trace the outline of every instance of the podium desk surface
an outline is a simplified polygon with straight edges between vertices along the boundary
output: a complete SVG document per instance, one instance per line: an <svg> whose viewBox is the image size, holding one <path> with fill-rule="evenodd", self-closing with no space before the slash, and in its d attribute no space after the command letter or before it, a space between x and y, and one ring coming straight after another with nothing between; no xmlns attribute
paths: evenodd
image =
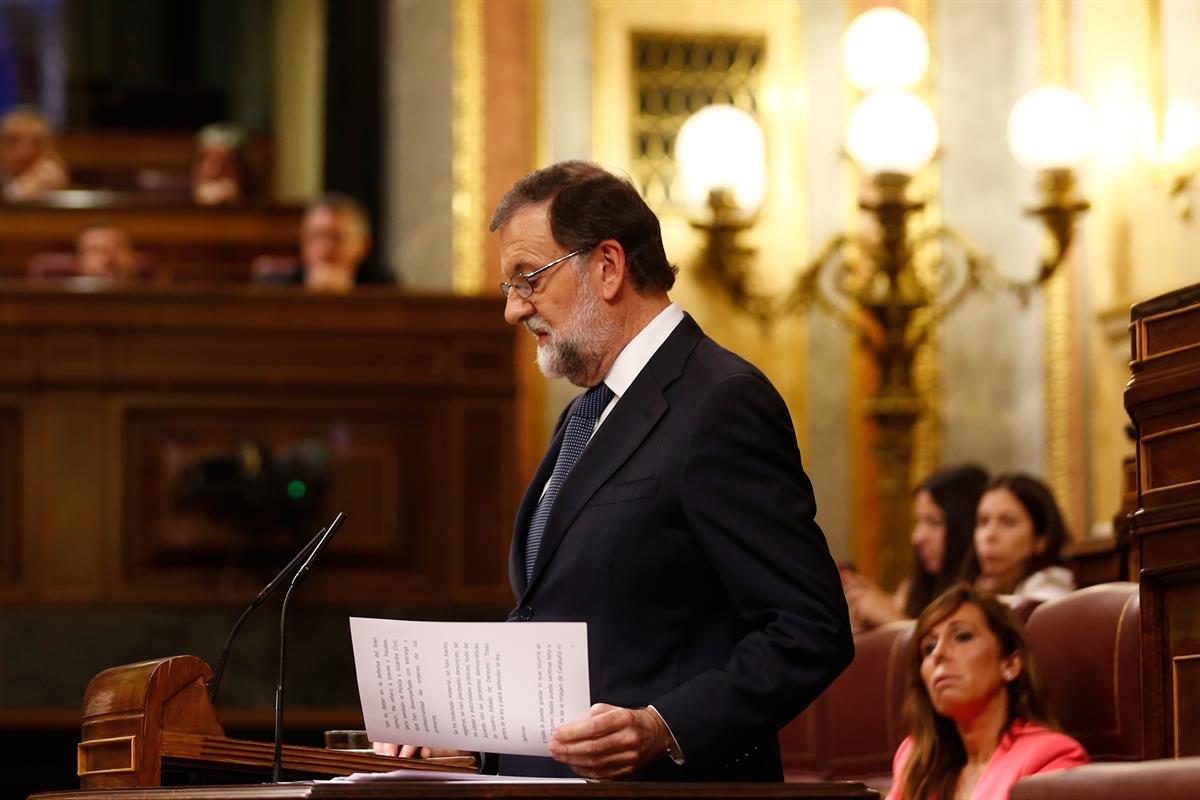
<svg viewBox="0 0 1200 800"><path fill-rule="evenodd" d="M634 798L722 800L839 800L845 798L879 800L879 793L858 782L752 783L656 783L629 781L579 783L501 783L441 781L433 782L404 781L400 782L339 783L305 782L254 785L62 791L33 794L28 800L418 800L570 800L630 800Z"/></svg>

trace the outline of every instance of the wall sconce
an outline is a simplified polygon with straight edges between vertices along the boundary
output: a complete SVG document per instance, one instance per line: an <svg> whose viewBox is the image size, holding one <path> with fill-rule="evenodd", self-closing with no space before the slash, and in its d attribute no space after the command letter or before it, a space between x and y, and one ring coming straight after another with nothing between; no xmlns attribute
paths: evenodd
<svg viewBox="0 0 1200 800"><path fill-rule="evenodd" d="M1200 169L1200 112L1189 103L1180 102L1171 105L1167 110L1163 122L1163 135L1156 154L1154 171L1174 203L1179 216L1185 220L1190 220L1192 208L1189 192Z"/></svg>
<svg viewBox="0 0 1200 800"><path fill-rule="evenodd" d="M762 135L753 119L728 107L702 109L681 127L676 146L677 163L690 198L706 198L706 209L690 209L692 224L706 235L701 268L739 308L765 323L816 304L845 323L873 356L880 372L880 386L863 410L878 426L876 453L880 464L883 536L891 553L902 553L908 530L913 433L921 407L913 376L913 359L935 324L980 284L1008 287L1025 297L1055 273L1071 243L1075 220L1089 206L1075 195L1074 168L1090 150L1090 112L1082 99L1064 89L1037 89L1017 104L1009 120L1010 143L1019 160L1041 173L1041 202L1027 212L1042 219L1052 244L1035 279L1023 282L1004 278L965 236L947 227L918 230L912 218L926 203L909 195L910 179L929 163L938 149L938 125L926 103L906 88L920 80L928 64L928 46L922 29L912 18L892 8L875 8L853 20L843 39L842 56L847 76L864 95L850 115L845 146L851 158L868 177L859 206L875 219L873 236L841 234L831 239L799 273L791 290L775 297L756 292L751 285L755 250L740 243L739 236L755 224L762 193L739 190L738 181L751 165L742 164L718 176L713 164L752 151L755 171L761 167ZM942 246L933 270L916 270L916 255L933 244ZM716 119L740 120L724 124L740 138L718 131ZM755 203L740 204L743 196L754 196Z"/></svg>
<svg viewBox="0 0 1200 800"><path fill-rule="evenodd" d="M749 287L750 270L753 264L754 250L740 243L740 234L755 225L766 191L765 143L761 128L750 115L729 105L709 105L685 120L675 139L675 160L680 173L684 205L693 226L706 232L703 255L704 274L712 276L727 291L739 307L764 321L774 315L770 300L754 294Z"/></svg>
<svg viewBox="0 0 1200 800"><path fill-rule="evenodd" d="M1041 283L1050 278L1064 258L1072 239L1075 219L1091 206L1075 195L1075 170L1090 156L1092 141L1092 119L1090 107L1077 93L1062 87L1039 87L1024 95L1013 108L1008 121L1008 136L1010 147L1019 162L1039 173L1040 205L1026 210L1027 215L1040 217L1053 243L1050 252L1044 256L1036 282ZM1026 296L1031 286L1018 284L1013 287Z"/></svg>

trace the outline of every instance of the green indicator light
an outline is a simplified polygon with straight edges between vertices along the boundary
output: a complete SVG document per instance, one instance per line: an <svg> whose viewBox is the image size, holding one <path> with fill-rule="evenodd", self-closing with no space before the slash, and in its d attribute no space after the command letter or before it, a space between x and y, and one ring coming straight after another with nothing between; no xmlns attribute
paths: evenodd
<svg viewBox="0 0 1200 800"><path fill-rule="evenodd" d="M287 492L290 498L298 500L301 499L307 494L307 486L302 480L292 480L287 486Z"/></svg>

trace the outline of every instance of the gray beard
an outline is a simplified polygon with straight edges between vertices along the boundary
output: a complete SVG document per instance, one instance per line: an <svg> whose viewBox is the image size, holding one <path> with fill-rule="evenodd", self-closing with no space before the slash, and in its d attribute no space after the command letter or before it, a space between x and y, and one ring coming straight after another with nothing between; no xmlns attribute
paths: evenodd
<svg viewBox="0 0 1200 800"><path fill-rule="evenodd" d="M592 385L605 355L608 343L613 340L614 322L604 315L600 298L591 291L585 279L581 277L578 284L575 307L571 316L561 331L550 330L538 316L525 323L532 330L549 330L548 340L538 346L536 360L540 371L548 378L564 377L573 384L583 387Z"/></svg>

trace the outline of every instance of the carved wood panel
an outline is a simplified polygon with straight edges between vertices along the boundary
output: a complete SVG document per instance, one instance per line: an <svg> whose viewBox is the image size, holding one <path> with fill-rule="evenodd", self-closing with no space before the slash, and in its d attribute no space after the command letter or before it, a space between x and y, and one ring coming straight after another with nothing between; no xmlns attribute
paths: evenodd
<svg viewBox="0 0 1200 800"><path fill-rule="evenodd" d="M245 287L97 287L88 292L0 282L0 390L27 413L16 415L0 402L0 589L1 601L200 604L246 602L334 513L345 510L348 519L295 602L373 608L399 607L451 614L501 613L509 605L506 550L516 504L514 335L495 303L472 298L412 297L393 292L362 292L340 298ZM30 561L17 584L11 554L23 549ZM36 530L8 523L23 514Z"/></svg>
<svg viewBox="0 0 1200 800"><path fill-rule="evenodd" d="M210 585L231 572L260 572L268 576L338 511L346 511L347 521L322 558L321 571L346 573L343 600L385 601L360 595L356 574L390 572L396 579L433 588L445 570L445 484L439 464L445 457L440 435L446 424L435 402L411 398L388 406L348 407L336 399L280 403L220 397L205 403L164 406L130 404L122 414L124 513L118 593L140 595Z"/></svg>

